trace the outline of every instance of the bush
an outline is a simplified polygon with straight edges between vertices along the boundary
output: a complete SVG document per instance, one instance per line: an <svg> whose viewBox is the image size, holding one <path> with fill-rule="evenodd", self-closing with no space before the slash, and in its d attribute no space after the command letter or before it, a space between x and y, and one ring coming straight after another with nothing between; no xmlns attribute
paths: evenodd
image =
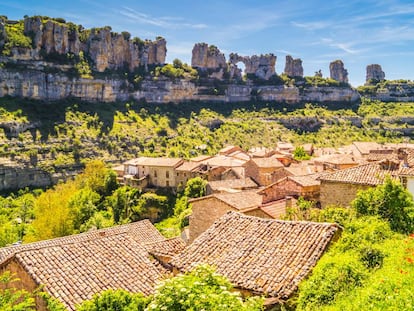
<svg viewBox="0 0 414 311"><path fill-rule="evenodd" d="M399 182L387 177L382 185L362 191L359 191L355 199L351 204L357 211L361 215L377 215L388 221L392 230L403 233L410 233L414 231L414 203L411 195Z"/></svg>

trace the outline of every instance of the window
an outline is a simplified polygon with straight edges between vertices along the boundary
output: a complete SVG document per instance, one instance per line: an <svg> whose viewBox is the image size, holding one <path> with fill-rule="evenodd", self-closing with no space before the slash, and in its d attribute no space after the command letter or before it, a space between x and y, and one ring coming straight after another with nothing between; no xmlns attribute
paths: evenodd
<svg viewBox="0 0 414 311"><path fill-rule="evenodd" d="M169 187L170 185L168 179L166 182L166 187Z"/></svg>
<svg viewBox="0 0 414 311"><path fill-rule="evenodd" d="M157 170L154 170L154 176L156 179L157 175Z"/></svg>
<svg viewBox="0 0 414 311"><path fill-rule="evenodd" d="M166 178L169 178L170 176L169 172L170 173L171 172L167 171L166 172Z"/></svg>

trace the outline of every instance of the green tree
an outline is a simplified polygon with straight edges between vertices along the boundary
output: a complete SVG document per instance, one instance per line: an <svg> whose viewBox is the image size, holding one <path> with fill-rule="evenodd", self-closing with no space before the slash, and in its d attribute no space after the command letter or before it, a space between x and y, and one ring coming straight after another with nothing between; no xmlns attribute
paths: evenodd
<svg viewBox="0 0 414 311"><path fill-rule="evenodd" d="M293 156L295 160L306 160L310 159L310 157L306 152L302 146L299 146L295 148L293 152Z"/></svg>
<svg viewBox="0 0 414 311"><path fill-rule="evenodd" d="M83 302L77 309L77 311L144 311L148 303L148 298L146 298L141 294L131 293L121 289L115 290L110 290L102 291L102 293L94 295L93 299Z"/></svg>
<svg viewBox="0 0 414 311"><path fill-rule="evenodd" d="M79 231L82 225L88 221L95 213L97 210L97 205L100 200L100 195L87 187L79 190L74 193L68 201L68 205L73 215L73 226L76 231Z"/></svg>
<svg viewBox="0 0 414 311"><path fill-rule="evenodd" d="M403 233L412 233L414 230L414 203L411 194L397 181L387 177L383 184L363 191L359 191L355 199L351 204L356 210L359 215L377 215L388 221L392 230Z"/></svg>
<svg viewBox="0 0 414 311"><path fill-rule="evenodd" d="M129 220L133 212L133 208L138 204L138 200L141 194L141 193L138 189L128 186L122 186L114 191L112 195L107 199L112 210L113 218L115 223L119 223L124 221Z"/></svg>
<svg viewBox="0 0 414 311"><path fill-rule="evenodd" d="M244 301L238 292L233 291L233 287L226 277L218 275L210 266L202 265L195 268L192 272L169 279L165 280L157 289L151 301L146 310L158 311L165 310L183 311L194 310L203 310L208 311L219 310L248 311L263 310L263 300L258 297L249 298Z"/></svg>
<svg viewBox="0 0 414 311"><path fill-rule="evenodd" d="M184 195L190 198L196 198L204 196L206 193L206 189L207 181L203 179L200 177L196 177L187 181L186 186L184 190Z"/></svg>

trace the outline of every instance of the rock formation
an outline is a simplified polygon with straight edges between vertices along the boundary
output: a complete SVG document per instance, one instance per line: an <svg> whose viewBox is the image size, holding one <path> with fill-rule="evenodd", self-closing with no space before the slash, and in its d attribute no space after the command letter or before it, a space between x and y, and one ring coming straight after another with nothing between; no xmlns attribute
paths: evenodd
<svg viewBox="0 0 414 311"><path fill-rule="evenodd" d="M0 17L0 49L4 46L6 37L6 34L4 22Z"/></svg>
<svg viewBox="0 0 414 311"><path fill-rule="evenodd" d="M380 65L378 64L371 64L366 67L366 83L369 83L374 80L375 81L383 81L385 78L385 74Z"/></svg>
<svg viewBox="0 0 414 311"><path fill-rule="evenodd" d="M207 43L198 43L194 45L192 52L192 59L191 63L192 67L200 69L212 69L227 68L226 60L224 54L220 52L220 51L216 46L212 45L209 46Z"/></svg>
<svg viewBox="0 0 414 311"><path fill-rule="evenodd" d="M236 53L231 53L229 61L231 67L237 66L237 63L240 62L244 63L245 67L245 73L254 75L259 78L266 80L268 80L271 76L275 75L275 69L276 61L277 57L273 54L246 56L240 56Z"/></svg>
<svg viewBox="0 0 414 311"><path fill-rule="evenodd" d="M300 58L296 59L293 59L292 56L288 55L286 56L286 60L284 72L285 74L291 77L303 77L303 72L302 61Z"/></svg>
<svg viewBox="0 0 414 311"><path fill-rule="evenodd" d="M125 32L119 34L111 31L111 27L95 28L88 30L70 23L62 23L52 19L44 20L40 17L29 17L24 19L24 34L32 38L32 44L33 48L30 52L31 58L40 60L46 55L52 53L63 55L70 53L77 55L82 51L91 58L95 70L102 72L108 69L115 70L127 67L131 71L143 64L143 66L164 64L166 55L166 42L164 38L159 38L155 41L143 41L131 39L129 33ZM26 53L18 52L13 55L18 59L24 58Z"/></svg>
<svg viewBox="0 0 414 311"><path fill-rule="evenodd" d="M330 69L330 78L337 81L344 83L348 83L348 73L344 66L343 62L340 60L336 60L332 62L331 62L329 67Z"/></svg>

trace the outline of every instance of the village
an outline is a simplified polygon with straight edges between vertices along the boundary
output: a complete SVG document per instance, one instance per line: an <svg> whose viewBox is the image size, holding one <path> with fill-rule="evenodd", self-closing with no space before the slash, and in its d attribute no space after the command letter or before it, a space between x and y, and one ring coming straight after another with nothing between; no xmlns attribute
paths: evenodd
<svg viewBox="0 0 414 311"><path fill-rule="evenodd" d="M227 277L238 291L247 296L265 296L265 305L268 310L274 310L295 293L300 282L307 277L312 269L331 244L338 240L343 229L338 224L283 220L288 209L295 206L301 198L313 202L317 208L323 209L332 205L348 207L359 191L382 184L387 176L399 181L410 193L414 195L414 146L410 144L380 144L372 142L357 142L341 148L314 148L309 144L298 147L306 153L307 160L298 160L294 158L295 146L281 141L274 149L258 147L246 151L236 146L228 146L222 149L214 156L203 155L188 160L162 157L158 158L140 157L129 160L114 168L120 183L144 190L167 188L176 191L192 178L201 177L207 181L206 196L189 200L193 209L187 226L179 237L165 239L149 220L146 220L54 239L0 248L0 272L11 271L19 278L19 287L31 291L43 284L45 291L58 300L69 310L76 310L76 306L103 290L120 288L146 295L152 294L157 282L169 276L190 271L199 264L206 263L217 267L217 272ZM48 310L44 301L37 299L36 310Z"/></svg>

